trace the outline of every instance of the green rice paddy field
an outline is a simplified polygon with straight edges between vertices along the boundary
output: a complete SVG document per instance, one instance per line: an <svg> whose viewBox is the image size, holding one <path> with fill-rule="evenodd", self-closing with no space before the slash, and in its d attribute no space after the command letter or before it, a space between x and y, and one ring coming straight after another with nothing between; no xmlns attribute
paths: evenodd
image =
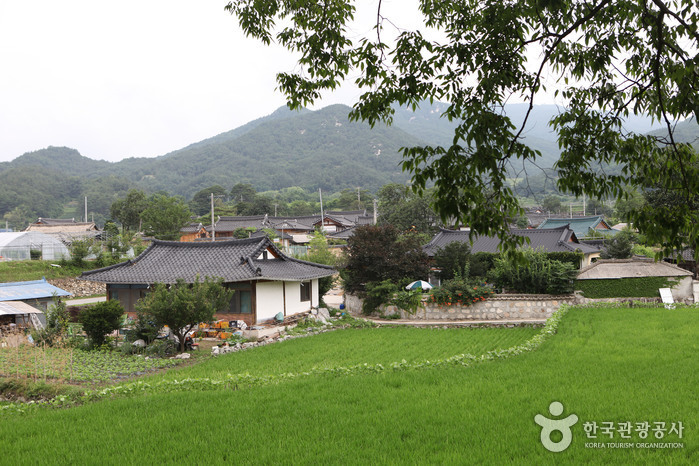
<svg viewBox="0 0 699 466"><path fill-rule="evenodd" d="M699 464L699 310L691 308L665 309L572 308L563 318L557 332L532 352L463 367L454 365L340 375L315 373L260 386L143 394L102 400L67 409L40 409L0 416L0 464L227 464L394 464L398 463L483 464L635 464ZM482 329L440 330L383 328L342 330L224 356L193 366L179 368L144 379L152 383L188 377L225 378L228 372L267 375L331 367L443 358L465 352L475 353L517 345L532 337L539 329ZM533 420L538 413L552 418L547 409L552 401L560 401L566 409L559 418L575 413L579 420L572 428L572 444L558 454L545 450L540 440L541 429ZM588 439L582 425L593 423L667 423L663 439L655 439L653 430L645 440L634 430L629 440L597 433L597 439ZM642 448L649 443L660 443L674 448ZM668 430L682 422L682 436Z"/></svg>

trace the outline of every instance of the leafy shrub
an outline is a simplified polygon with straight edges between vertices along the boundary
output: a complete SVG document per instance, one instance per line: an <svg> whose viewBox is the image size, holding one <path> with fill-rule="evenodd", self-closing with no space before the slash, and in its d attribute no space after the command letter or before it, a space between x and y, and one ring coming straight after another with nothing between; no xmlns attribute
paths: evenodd
<svg viewBox="0 0 699 466"><path fill-rule="evenodd" d="M83 267L85 258L90 255L92 251L93 245L92 241L87 239L82 240L73 240L70 247L71 258L71 262L74 266L79 267Z"/></svg>
<svg viewBox="0 0 699 466"><path fill-rule="evenodd" d="M454 278L457 273L466 278L469 274L471 255L469 244L455 241L448 244L443 248L439 248L435 254L434 258L435 266L441 270L440 274L441 280L449 280Z"/></svg>
<svg viewBox="0 0 699 466"><path fill-rule="evenodd" d="M545 253L528 249L522 250L525 263L516 263L509 259L500 257L495 262L495 267L489 274L490 279L499 287L521 293L546 294L568 294L573 292L574 286L574 280L577 274L577 268L571 264L548 259Z"/></svg>
<svg viewBox="0 0 699 466"><path fill-rule="evenodd" d="M564 263L569 263L575 267L576 269L580 267L581 262L584 258L584 254L580 252L546 252L546 257L551 260L555 260Z"/></svg>
<svg viewBox="0 0 699 466"><path fill-rule="evenodd" d="M56 297L51 305L48 306L46 314L46 326L42 329L34 329L31 333L32 337L37 345L43 345L52 346L60 344L69 324L70 316L67 310L66 305L60 298Z"/></svg>
<svg viewBox="0 0 699 466"><path fill-rule="evenodd" d="M106 335L120 328L124 311L118 300L109 300L84 308L79 316L79 320L83 327L83 329L88 336L93 346L98 347L104 344Z"/></svg>
<svg viewBox="0 0 699 466"><path fill-rule="evenodd" d="M655 258L656 252L652 247L646 246L639 244L635 244L632 249L632 254L638 256L643 256L651 258Z"/></svg>
<svg viewBox="0 0 699 466"><path fill-rule="evenodd" d="M137 318L129 323L130 327L126 332L125 339L129 342L133 342L142 339L148 344L155 340L159 332L160 328L155 322L142 312L137 312Z"/></svg>
<svg viewBox="0 0 699 466"><path fill-rule="evenodd" d="M417 289L407 290L401 289L391 298L390 303L402 310L411 314L414 314L421 305L422 301L422 296L423 294L421 289Z"/></svg>
<svg viewBox="0 0 699 466"><path fill-rule="evenodd" d="M362 314L369 315L378 310L381 305L389 303L393 295L399 291L398 285L397 285L391 280L383 280L385 281L367 283L366 286L367 293L362 306Z"/></svg>
<svg viewBox="0 0 699 466"><path fill-rule="evenodd" d="M139 313L159 327L168 326L179 341L181 351L185 351L185 335L199 323L212 320L214 314L223 310L229 306L234 291L224 287L221 279L213 279L206 277L202 282L197 275L195 282L190 284L181 279L177 280L175 284L169 286L162 283L156 283L149 294L137 302L136 306Z"/></svg>
<svg viewBox="0 0 699 466"><path fill-rule="evenodd" d="M634 244L636 240L635 234L626 228L614 236L610 239L605 239L604 244L604 248L601 254L601 259L626 259L631 257Z"/></svg>
<svg viewBox="0 0 699 466"><path fill-rule="evenodd" d="M176 353L178 349L178 345L177 342L171 339L167 338L168 339L158 339L153 342L144 348L144 353L149 356L166 357Z"/></svg>
<svg viewBox="0 0 699 466"><path fill-rule="evenodd" d="M469 273L471 277L482 277L484 280L490 270L494 268L495 260L499 257L499 253L479 252L471 256Z"/></svg>
<svg viewBox="0 0 699 466"><path fill-rule="evenodd" d="M30 249L30 259L33 260L40 260L42 256L42 252L41 249Z"/></svg>

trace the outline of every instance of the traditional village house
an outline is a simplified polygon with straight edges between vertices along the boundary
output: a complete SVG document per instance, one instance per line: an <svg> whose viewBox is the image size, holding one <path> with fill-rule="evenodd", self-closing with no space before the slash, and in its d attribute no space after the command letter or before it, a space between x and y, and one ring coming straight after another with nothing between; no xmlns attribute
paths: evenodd
<svg viewBox="0 0 699 466"><path fill-rule="evenodd" d="M285 316L308 311L319 304L318 279L332 275L335 271L332 267L295 259L285 255L266 235L258 238L219 241L177 242L155 240L143 253L136 258L120 264L82 273L81 279L107 284L107 298L119 300L127 312L133 315L136 309L136 302L147 293L150 287L156 283L174 284L179 278L188 283L207 277L222 279L226 287L236 290L228 310L216 315L216 319L231 320L243 320L250 326L273 318L279 313Z"/></svg>

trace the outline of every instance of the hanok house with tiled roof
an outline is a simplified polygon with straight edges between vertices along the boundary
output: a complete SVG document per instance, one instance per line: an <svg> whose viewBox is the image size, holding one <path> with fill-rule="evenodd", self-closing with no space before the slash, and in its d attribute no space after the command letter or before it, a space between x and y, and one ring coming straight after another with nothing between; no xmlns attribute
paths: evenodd
<svg viewBox="0 0 699 466"><path fill-rule="evenodd" d="M308 311L319 304L318 279L332 275L335 271L332 267L291 258L282 253L269 238L265 237L211 242L177 242L156 240L137 258L120 264L82 273L81 279L106 283L108 299L118 299L128 313L135 313L137 301L146 294L151 286L156 283L174 284L179 278L191 284L199 277L221 278L226 287L236 290L230 305L225 312L216 315L216 319L233 320L244 320L249 326L271 319L281 312L285 316Z"/></svg>
<svg viewBox="0 0 699 466"><path fill-rule="evenodd" d="M579 242L574 232L566 226L553 229L512 229L511 234L528 238L529 242L524 246L536 249L541 249L546 252L579 252L583 254L580 267L584 267L590 264L592 260L600 256L600 250L595 247ZM485 252L494 253L499 252L500 239L496 236L476 235L471 243L468 230L452 230L442 229L423 249L430 258L434 257L438 251L453 242L468 243L471 248L471 253Z"/></svg>
<svg viewBox="0 0 699 466"><path fill-rule="evenodd" d="M555 229L567 226L574 231L578 239L584 239L592 236L593 232L608 235L613 235L619 232L619 230L614 229L604 220L602 216L588 216L586 217L556 218L547 218L536 228L541 229Z"/></svg>
<svg viewBox="0 0 699 466"><path fill-rule="evenodd" d="M210 237L206 229L201 222L192 222L180 230L180 241L189 242L207 238Z"/></svg>

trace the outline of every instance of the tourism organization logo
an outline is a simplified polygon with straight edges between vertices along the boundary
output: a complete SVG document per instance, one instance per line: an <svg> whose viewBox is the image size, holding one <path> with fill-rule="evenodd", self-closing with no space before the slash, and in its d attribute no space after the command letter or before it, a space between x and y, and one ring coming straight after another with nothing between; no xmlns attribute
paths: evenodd
<svg viewBox="0 0 699 466"><path fill-rule="evenodd" d="M585 448L604 449L669 449L684 448L684 443L678 442L658 441L660 440L682 439L684 434L684 426L682 421L667 422L661 421L652 422L648 421L636 422L626 420L621 422L603 421L589 421L581 422L586 440L594 440L583 443ZM535 423L541 427L540 440L543 446L549 451L556 453L566 450L571 444L573 437L572 427L579 421L578 415L574 414L559 418L564 413L564 407L562 403L555 401L550 404L548 410L553 419L538 413L534 418ZM639 441L630 441L637 437ZM561 438L554 441L552 437ZM560 435L552 435L560 431Z"/></svg>
<svg viewBox="0 0 699 466"><path fill-rule="evenodd" d="M540 438L543 445L546 449L552 452L561 452L568 448L572 440L572 432L571 428L578 420L577 415L573 414L561 419L550 419L538 413L533 420L542 427ZM562 415L564 408L561 402L555 401L549 405L549 413L555 417ZM556 442L551 439L551 435L557 431L561 432L562 436L560 440Z"/></svg>

